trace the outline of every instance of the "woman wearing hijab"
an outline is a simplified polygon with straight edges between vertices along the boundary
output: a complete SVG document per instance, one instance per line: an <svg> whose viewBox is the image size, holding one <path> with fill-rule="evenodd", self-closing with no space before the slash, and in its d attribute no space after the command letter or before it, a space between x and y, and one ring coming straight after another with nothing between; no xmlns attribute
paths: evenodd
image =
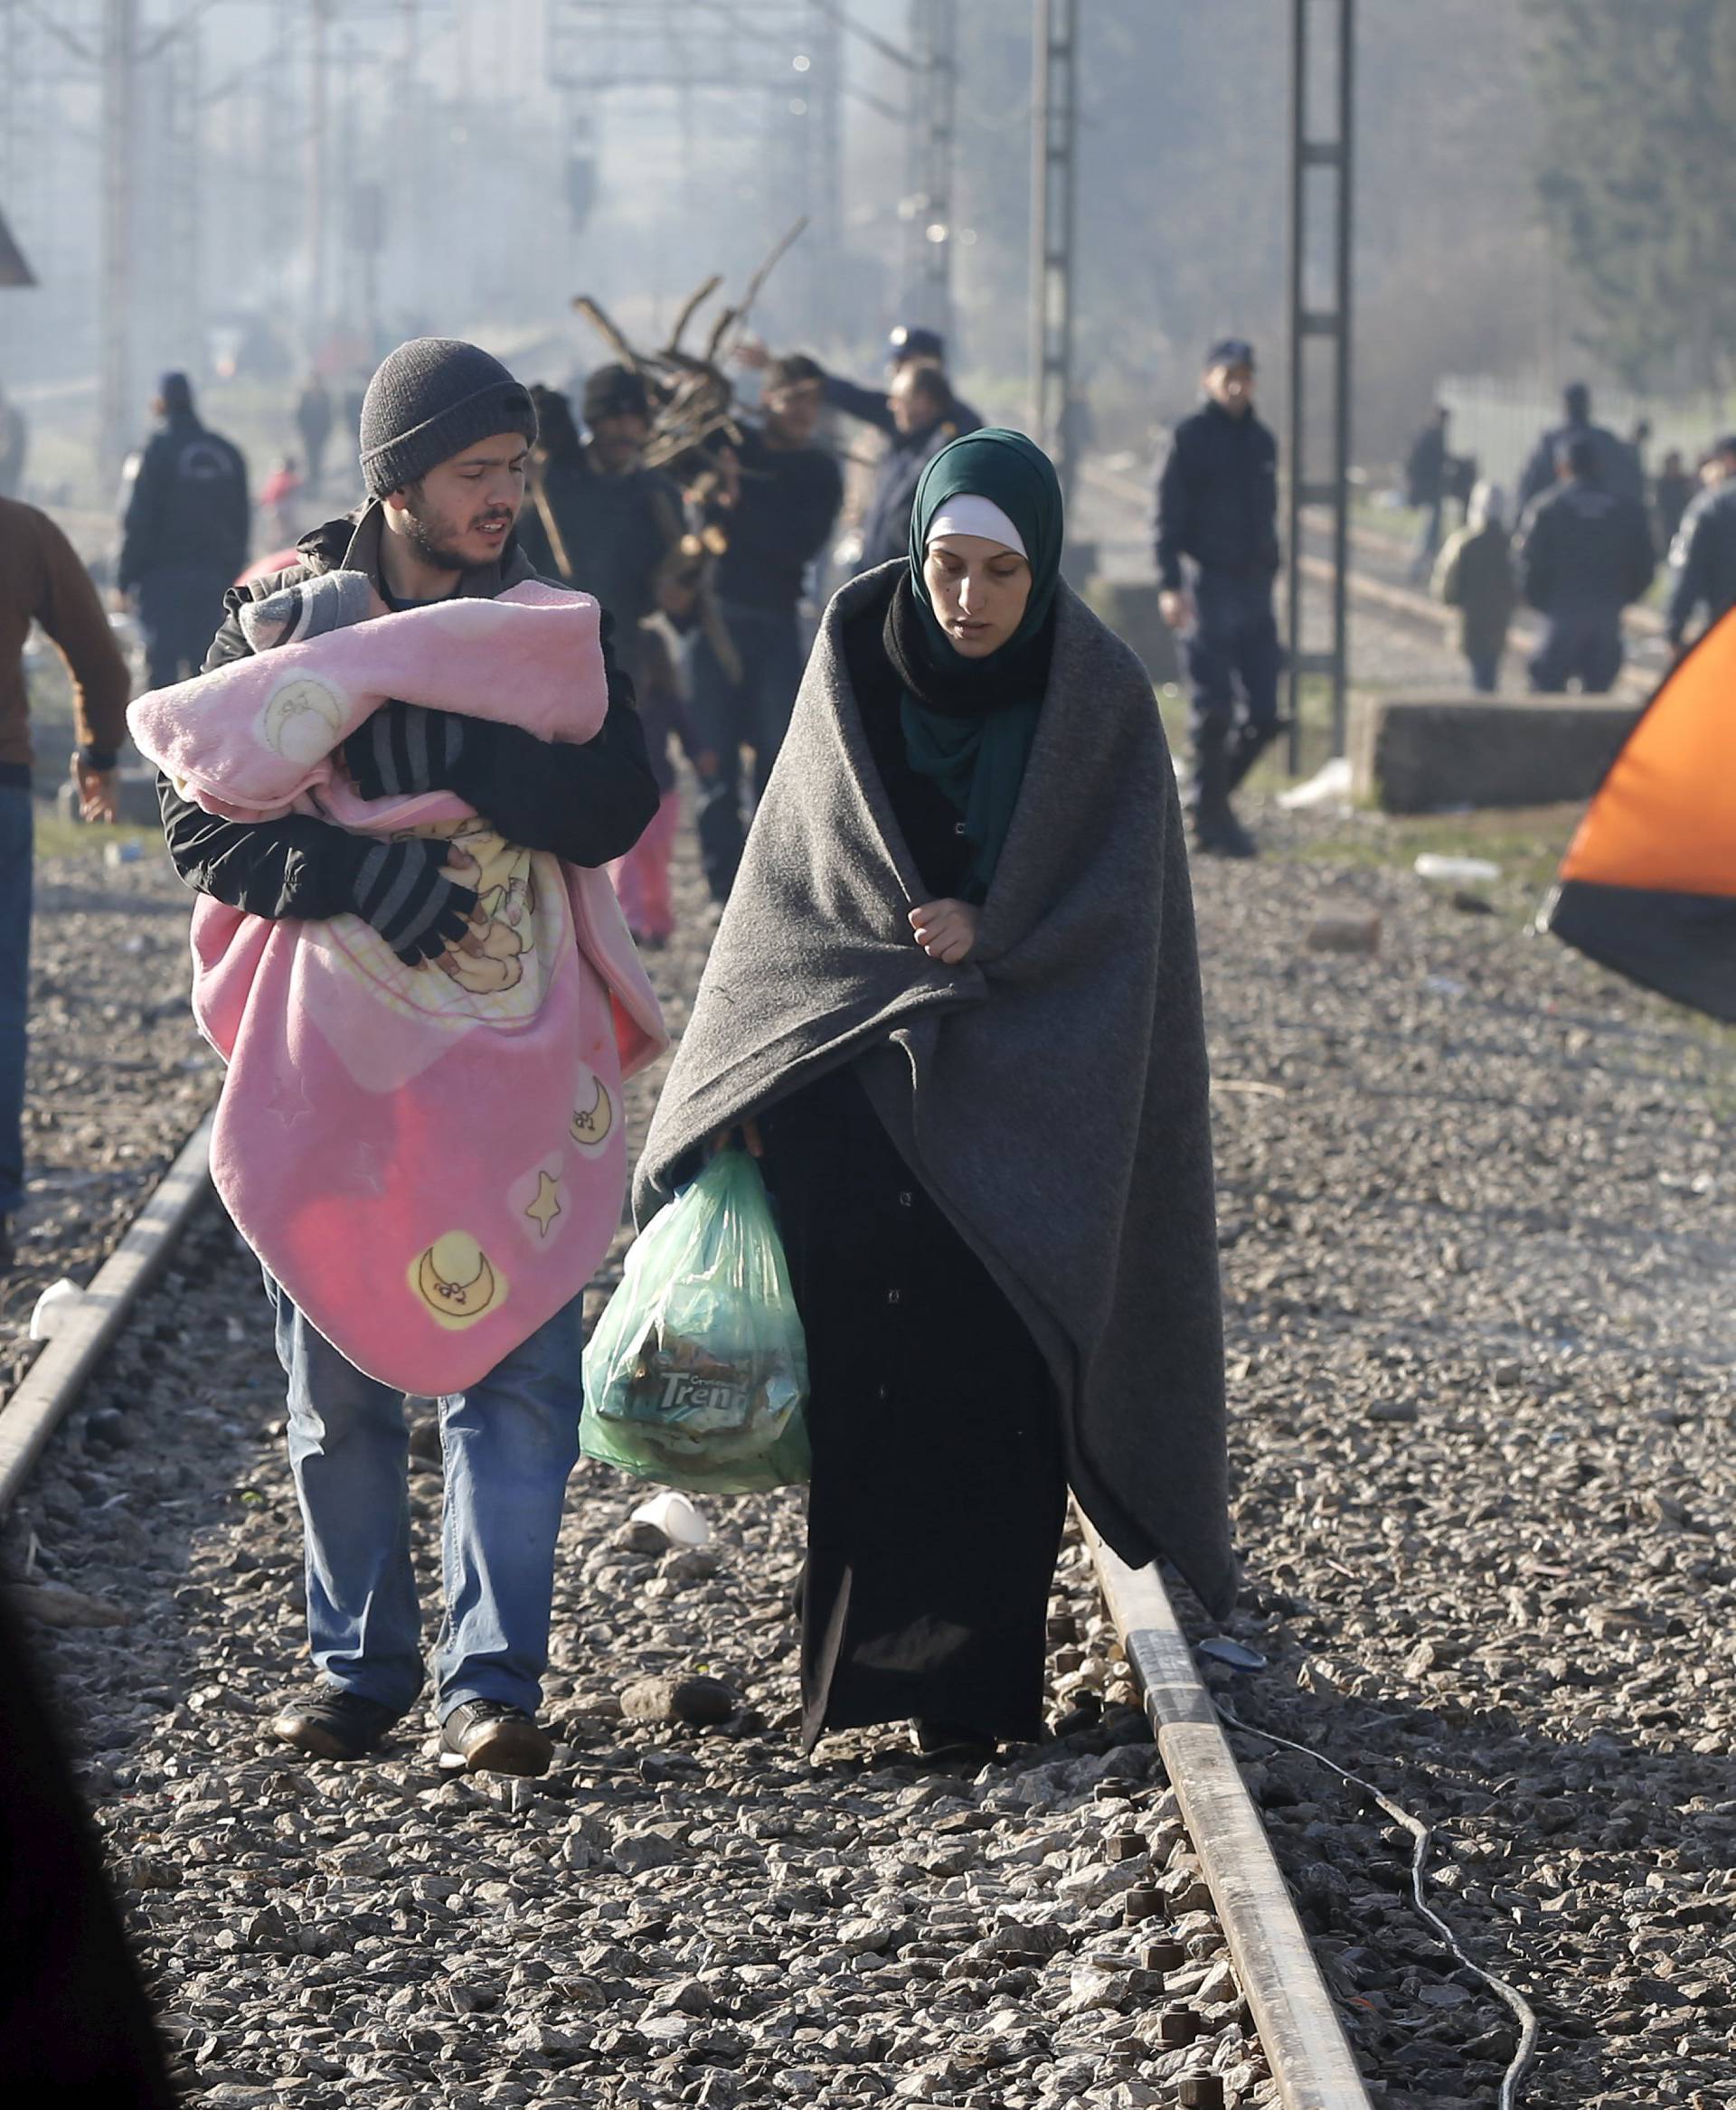
<svg viewBox="0 0 1736 2110"><path fill-rule="evenodd" d="M803 1603L804 1736L911 1718L920 1750L975 1759L1041 1732L1046 1608L1070 1484L1099 1531L1132 1563L1167 1555L1215 1613L1234 1600L1224 1480L1222 1349L1203 1037L1192 909L1174 774L1147 675L1060 579L1062 497L1050 460L1024 436L993 429L955 441L930 462L914 503L909 558L853 580L830 606L639 1168L642 1221L728 1133L762 1153L808 1338L813 1471Z"/></svg>

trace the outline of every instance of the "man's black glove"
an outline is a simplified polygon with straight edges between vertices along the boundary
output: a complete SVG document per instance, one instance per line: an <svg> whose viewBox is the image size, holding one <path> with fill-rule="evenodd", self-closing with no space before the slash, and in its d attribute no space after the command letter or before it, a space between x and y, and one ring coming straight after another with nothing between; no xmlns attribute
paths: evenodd
<svg viewBox="0 0 1736 2110"><path fill-rule="evenodd" d="M465 935L479 898L474 889L455 883L443 871L451 846L440 840L414 838L373 843L360 836L347 838L358 847L350 892L353 906L406 965L415 966L439 956L448 946Z"/></svg>
<svg viewBox="0 0 1736 2110"><path fill-rule="evenodd" d="M453 788L455 769L467 744L474 744L478 727L460 715L392 700L384 703L343 744L342 756L360 795L368 800Z"/></svg>

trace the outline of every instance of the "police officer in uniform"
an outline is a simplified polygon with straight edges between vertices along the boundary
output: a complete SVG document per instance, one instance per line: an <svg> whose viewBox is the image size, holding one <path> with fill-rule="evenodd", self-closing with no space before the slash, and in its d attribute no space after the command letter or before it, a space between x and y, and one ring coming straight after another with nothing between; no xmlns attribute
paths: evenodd
<svg viewBox="0 0 1736 2110"><path fill-rule="evenodd" d="M152 688L165 686L200 671L213 635L224 618L224 593L247 563L250 520L246 463L235 446L200 423L186 374L173 371L162 375L154 408L161 422L132 471L126 500L117 582L122 593L135 596Z"/></svg>
<svg viewBox="0 0 1736 2110"><path fill-rule="evenodd" d="M1736 434L1718 439L1711 452L1719 467L1719 479L1684 510L1670 553L1671 589L1666 609L1666 636L1673 649L1680 653L1698 611L1704 609L1706 630L1715 626L1736 604Z"/></svg>
<svg viewBox="0 0 1736 2110"><path fill-rule="evenodd" d="M1204 403L1177 425L1156 485L1156 548L1162 617L1181 636L1193 692L1194 778L1191 797L1195 845L1205 852L1241 857L1255 854L1256 844L1231 809L1231 796L1279 731L1278 683L1283 659L1272 602L1279 559L1277 523L1277 443L1254 410L1255 354L1247 341L1230 337L1211 347L1203 378Z"/></svg>
<svg viewBox="0 0 1736 2110"><path fill-rule="evenodd" d="M1637 498L1604 485L1605 454L1593 433L1581 431L1566 443L1561 458L1555 492L1536 503L1525 530L1520 561L1521 586L1525 600L1547 618L1543 643L1530 663L1531 688L1537 692L1561 692L1577 678L1584 693L1608 692L1623 663L1622 608L1645 595L1655 575L1656 557L1645 509Z"/></svg>

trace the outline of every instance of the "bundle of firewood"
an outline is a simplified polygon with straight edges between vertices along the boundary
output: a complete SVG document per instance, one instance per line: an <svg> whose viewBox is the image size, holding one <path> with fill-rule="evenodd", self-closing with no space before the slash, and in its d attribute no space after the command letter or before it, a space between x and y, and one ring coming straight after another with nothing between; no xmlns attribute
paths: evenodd
<svg viewBox="0 0 1736 2110"><path fill-rule="evenodd" d="M597 330L619 362L645 380L653 403L653 429L644 457L646 466L665 469L685 489L701 494L717 473L715 456L719 445L740 445L741 434L734 414L734 387L726 371L727 360L745 334L747 319L769 276L808 224L804 218L779 241L752 278L740 303L723 306L712 324L702 353L684 349L685 334L722 284L721 274L709 278L683 306L666 345L648 353L636 348L597 301L587 294L575 297L572 305Z"/></svg>

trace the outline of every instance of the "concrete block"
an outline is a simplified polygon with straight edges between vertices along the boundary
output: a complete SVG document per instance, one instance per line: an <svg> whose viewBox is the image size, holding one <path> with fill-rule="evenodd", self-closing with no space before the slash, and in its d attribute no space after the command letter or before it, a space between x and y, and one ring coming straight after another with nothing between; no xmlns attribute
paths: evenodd
<svg viewBox="0 0 1736 2110"><path fill-rule="evenodd" d="M1454 808L1524 806L1590 799L1638 718L1640 707L1631 700L1569 695L1497 699L1448 695L1365 698L1354 710L1351 735L1354 796L1392 813L1411 814Z"/></svg>
<svg viewBox="0 0 1736 2110"><path fill-rule="evenodd" d="M1158 589L1155 582L1113 580L1099 575L1089 579L1081 592L1088 605L1140 658L1156 686L1177 682L1182 676L1175 636L1158 614Z"/></svg>

